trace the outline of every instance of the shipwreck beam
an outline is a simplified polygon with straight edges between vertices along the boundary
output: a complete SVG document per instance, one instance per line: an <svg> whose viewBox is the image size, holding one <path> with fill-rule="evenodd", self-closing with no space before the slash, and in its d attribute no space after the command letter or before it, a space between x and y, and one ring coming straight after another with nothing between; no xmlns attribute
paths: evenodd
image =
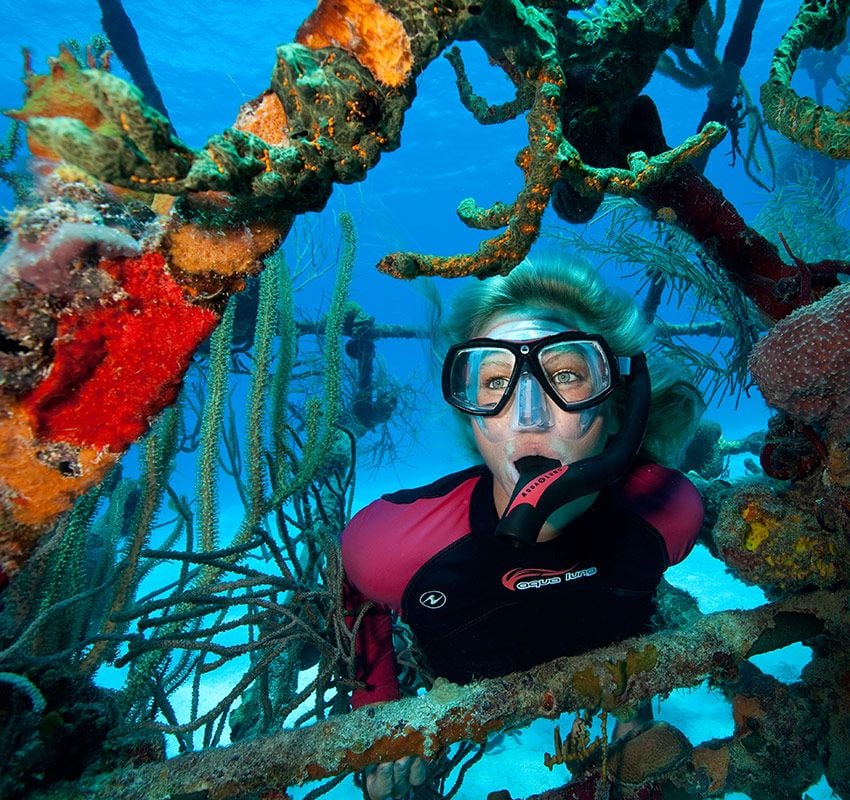
<svg viewBox="0 0 850 800"><path fill-rule="evenodd" d="M561 712L582 709L612 711L679 688L697 685L707 678L731 678L742 660L846 624L847 591L819 591L746 611L727 611L705 616L689 627L629 640L585 655L558 659L525 672L463 686L439 681L427 695L366 708L310 726L235 745L179 756L169 761L83 778L79 782L32 795L40 800L93 800L120 797L124 800L159 800L185 798L216 800L282 791L289 786L361 769L369 765L411 755L432 756L445 746L464 740L483 741L491 734L525 725L539 717L556 718Z"/></svg>

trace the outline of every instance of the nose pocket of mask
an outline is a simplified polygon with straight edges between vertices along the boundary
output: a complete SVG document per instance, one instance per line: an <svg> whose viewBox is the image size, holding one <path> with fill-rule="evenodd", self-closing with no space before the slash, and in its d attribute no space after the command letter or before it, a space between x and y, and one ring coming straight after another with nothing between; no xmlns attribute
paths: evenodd
<svg viewBox="0 0 850 800"><path fill-rule="evenodd" d="M531 373L527 366L523 366L517 380L514 402L514 425L516 429L528 429L533 428L544 429L551 426L551 417L546 396L538 381Z"/></svg>

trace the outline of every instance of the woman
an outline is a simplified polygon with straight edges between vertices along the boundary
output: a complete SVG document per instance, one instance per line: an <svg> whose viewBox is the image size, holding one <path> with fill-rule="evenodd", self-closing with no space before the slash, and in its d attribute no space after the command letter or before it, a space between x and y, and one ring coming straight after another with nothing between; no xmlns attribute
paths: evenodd
<svg viewBox="0 0 850 800"><path fill-rule="evenodd" d="M688 555L703 521L699 494L685 477L671 468L695 429L704 404L693 386L677 378L670 363L653 363L651 389L643 352L652 334L630 296L609 290L589 267L556 263L533 266L526 261L508 275L479 283L458 297L448 329L452 342L443 365L443 394L462 417L462 434L481 464L422 487L385 496L358 512L342 535L342 552L348 583L347 606L353 610L369 600L376 605L359 626L357 642L360 687L352 697L353 707L398 698L391 615L396 613L410 627L434 674L462 683L525 669L563 655L575 655L649 630L654 609L654 594L664 570ZM398 794L425 778L421 763L415 759L381 767L370 775L368 787L373 800Z"/></svg>

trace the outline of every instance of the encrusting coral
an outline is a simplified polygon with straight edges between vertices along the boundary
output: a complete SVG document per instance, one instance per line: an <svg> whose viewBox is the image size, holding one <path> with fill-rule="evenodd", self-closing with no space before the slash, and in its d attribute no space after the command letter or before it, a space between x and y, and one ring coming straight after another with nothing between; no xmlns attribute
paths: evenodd
<svg viewBox="0 0 850 800"><path fill-rule="evenodd" d="M302 26L297 35L297 41L315 50L331 47L341 49L351 54L382 84L392 87L402 87L409 78L414 65L414 58L410 36L401 20L376 0L331 0L321 4Z"/></svg>
<svg viewBox="0 0 850 800"><path fill-rule="evenodd" d="M74 257L92 250L93 245L72 226L58 229L42 252L57 276L48 282L52 270L38 270L38 261L29 262L27 245L11 243L3 255L24 276L36 269L40 277L29 285L40 291L46 305L61 296L73 296L73 310L50 314L51 325L36 317L40 331L50 334L51 342L42 344L23 328L25 319L14 292L8 292L3 305L21 321L17 332L21 347L15 355L26 362L29 354L50 348L50 370L36 365L37 376L7 397L1 421L5 457L0 493L3 535L0 539L0 564L5 573L13 574L27 556L39 533L70 507L77 495L102 480L120 455L147 429L153 416L174 401L192 353L214 328L219 316L214 310L188 302L183 291L167 272L164 258L158 253L110 258L105 256L116 248L109 236L99 237L95 264ZM83 265L71 274L60 268L72 261ZM69 287L64 279L72 275L76 283ZM126 250L126 245L117 235L113 238Z"/></svg>
<svg viewBox="0 0 850 800"><path fill-rule="evenodd" d="M812 587L831 587L846 582L850 576L844 552L844 535L842 531L825 528L815 513L799 505L790 505L787 497L778 498L770 486L756 484L751 488L744 487L725 503L714 530L714 540L720 556L735 573L748 583L759 585L770 595L788 591L808 590Z"/></svg>
<svg viewBox="0 0 850 800"><path fill-rule="evenodd" d="M769 79L762 85L761 98L767 123L791 140L806 147L821 151L836 159L850 158L850 112L839 113L818 104L810 98L800 97L790 86L801 53L810 46L827 50L838 46L844 40L850 7L839 0L824 0L820 3L810 0L802 5L791 26L776 49L771 67Z"/></svg>

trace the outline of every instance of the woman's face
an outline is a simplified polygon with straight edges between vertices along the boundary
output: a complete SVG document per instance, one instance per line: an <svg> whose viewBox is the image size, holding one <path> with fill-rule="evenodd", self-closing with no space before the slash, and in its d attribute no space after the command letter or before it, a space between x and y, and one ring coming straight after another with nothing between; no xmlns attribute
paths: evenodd
<svg viewBox="0 0 850 800"><path fill-rule="evenodd" d="M494 495L497 511L501 514L507 505L519 477L516 461L526 456L543 456L567 465L602 452L610 431L606 402L586 411L570 412L560 409L540 387L531 374L522 377L506 407L495 417L476 417L471 420L476 445L485 463L494 475ZM497 316L478 336L515 342L531 341L570 329L567 325L552 319L551 312L543 309L530 309ZM582 511L592 503L596 495L574 501L556 522L561 525Z"/></svg>

